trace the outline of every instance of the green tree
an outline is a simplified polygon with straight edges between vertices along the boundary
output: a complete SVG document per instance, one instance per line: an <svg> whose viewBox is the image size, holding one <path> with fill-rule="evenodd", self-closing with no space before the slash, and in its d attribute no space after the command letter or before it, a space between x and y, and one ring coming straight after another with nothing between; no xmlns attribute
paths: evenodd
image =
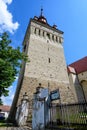
<svg viewBox="0 0 87 130"><path fill-rule="evenodd" d="M18 69L21 65L21 61L23 60L27 61L27 56L22 52L21 52L19 47L15 49L11 46L9 45L11 42L10 38L9 40L9 36L6 32L0 35L0 104L2 104L1 98L2 94L4 96L8 96L9 92L8 87L9 89L10 84L11 86L14 81L18 73L18 70L20 69Z"/></svg>

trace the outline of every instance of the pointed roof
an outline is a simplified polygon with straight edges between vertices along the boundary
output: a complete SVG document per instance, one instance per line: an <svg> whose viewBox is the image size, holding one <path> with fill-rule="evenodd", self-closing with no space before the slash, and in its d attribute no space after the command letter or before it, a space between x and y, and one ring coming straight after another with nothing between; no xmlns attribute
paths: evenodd
<svg viewBox="0 0 87 130"><path fill-rule="evenodd" d="M87 56L83 58L69 65L69 66L74 68L77 74L87 71Z"/></svg>

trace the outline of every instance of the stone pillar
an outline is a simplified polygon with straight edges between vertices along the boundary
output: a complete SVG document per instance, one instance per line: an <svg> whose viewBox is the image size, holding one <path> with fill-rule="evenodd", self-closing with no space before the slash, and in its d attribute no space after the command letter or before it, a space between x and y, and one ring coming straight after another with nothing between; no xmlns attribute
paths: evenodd
<svg viewBox="0 0 87 130"><path fill-rule="evenodd" d="M31 34L34 34L35 28L36 27L32 27L31 30Z"/></svg>
<svg viewBox="0 0 87 130"><path fill-rule="evenodd" d="M40 30L40 36L43 37L43 30Z"/></svg>
<svg viewBox="0 0 87 130"><path fill-rule="evenodd" d="M59 43L63 43L64 41L63 37L59 37Z"/></svg>
<svg viewBox="0 0 87 130"><path fill-rule="evenodd" d="M45 100L46 98L47 96L48 98L48 89L44 88L46 89L42 88L38 88L35 94L34 95L33 111L33 112L32 116L33 114L32 121L32 126L33 130L44 130L45 125L49 122L50 117L49 116L49 110L48 105L47 105Z"/></svg>
<svg viewBox="0 0 87 130"><path fill-rule="evenodd" d="M54 34L54 42L56 42L56 36Z"/></svg>
<svg viewBox="0 0 87 130"><path fill-rule="evenodd" d="M59 37L57 35L57 41L59 44Z"/></svg>
<svg viewBox="0 0 87 130"><path fill-rule="evenodd" d="M52 40L52 34L50 34L50 40Z"/></svg>
<svg viewBox="0 0 87 130"><path fill-rule="evenodd" d="M21 100L21 104L18 106L16 114L16 121L19 126L23 126L26 125L26 121L28 116L29 102L27 94L26 93L23 95L23 99Z"/></svg>

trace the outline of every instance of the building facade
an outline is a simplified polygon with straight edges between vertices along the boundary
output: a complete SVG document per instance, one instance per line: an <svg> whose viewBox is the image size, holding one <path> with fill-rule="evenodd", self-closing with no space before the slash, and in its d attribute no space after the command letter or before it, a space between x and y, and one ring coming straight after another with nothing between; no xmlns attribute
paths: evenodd
<svg viewBox="0 0 87 130"><path fill-rule="evenodd" d="M68 66L68 72L70 83L71 88L73 88L75 92L75 96L76 96L78 102L87 102L87 56L73 63Z"/></svg>
<svg viewBox="0 0 87 130"><path fill-rule="evenodd" d="M0 120L3 119L7 119L9 114L10 110L11 107L6 105L0 105Z"/></svg>

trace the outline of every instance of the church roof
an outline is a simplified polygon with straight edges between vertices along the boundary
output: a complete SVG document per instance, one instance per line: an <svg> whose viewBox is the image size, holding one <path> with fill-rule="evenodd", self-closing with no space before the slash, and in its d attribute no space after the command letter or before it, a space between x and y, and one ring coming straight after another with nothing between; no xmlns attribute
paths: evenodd
<svg viewBox="0 0 87 130"><path fill-rule="evenodd" d="M77 74L87 71L87 56L83 58L69 65L69 66L74 68Z"/></svg>

